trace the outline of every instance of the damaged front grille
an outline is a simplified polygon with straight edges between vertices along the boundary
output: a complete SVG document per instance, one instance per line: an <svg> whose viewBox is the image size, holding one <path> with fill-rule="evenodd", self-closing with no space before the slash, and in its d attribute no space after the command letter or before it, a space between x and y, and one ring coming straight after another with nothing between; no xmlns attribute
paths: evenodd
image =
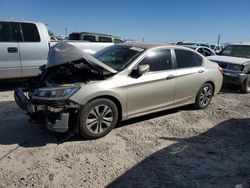
<svg viewBox="0 0 250 188"><path fill-rule="evenodd" d="M46 100L42 100L34 99L32 100L33 104L40 105L46 105L56 108L62 108L66 106L64 105L69 105L69 100L60 100L56 101L52 100L54 101L50 100L52 101Z"/></svg>

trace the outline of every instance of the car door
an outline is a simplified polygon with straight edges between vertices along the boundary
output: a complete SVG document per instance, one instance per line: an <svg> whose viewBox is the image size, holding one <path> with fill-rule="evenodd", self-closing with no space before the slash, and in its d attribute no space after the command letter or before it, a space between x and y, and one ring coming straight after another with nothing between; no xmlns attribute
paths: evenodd
<svg viewBox="0 0 250 188"><path fill-rule="evenodd" d="M205 70L203 64L203 57L197 53L194 52L190 50L179 49L175 49L175 56L176 62L175 60L176 66L176 90L175 94L174 103L176 105L184 104L194 102L195 98L205 79Z"/></svg>
<svg viewBox="0 0 250 188"><path fill-rule="evenodd" d="M21 77L21 71L20 56L19 45L14 34L15 30L12 26L10 22L0 22L0 79L16 78Z"/></svg>
<svg viewBox="0 0 250 188"><path fill-rule="evenodd" d="M145 114L152 111L156 111L160 109L165 108L173 104L173 98L175 87L175 71L172 65L172 57L170 49L159 49L150 52L135 66L131 73L128 77L127 94L127 113L128 117L132 117L140 115ZM140 76L134 76L133 71L137 69L139 65L144 65L148 64L150 68L148 72Z"/></svg>
<svg viewBox="0 0 250 188"><path fill-rule="evenodd" d="M23 22L25 23L20 23L21 30L22 32L23 40L19 42L20 49L20 53L22 69L22 76L25 77L30 77L37 76L39 72L39 67L47 63L47 59L49 50L49 46L48 41L46 38L45 29L44 30L40 24L40 29L38 29L38 25L33 23L29 23Z"/></svg>

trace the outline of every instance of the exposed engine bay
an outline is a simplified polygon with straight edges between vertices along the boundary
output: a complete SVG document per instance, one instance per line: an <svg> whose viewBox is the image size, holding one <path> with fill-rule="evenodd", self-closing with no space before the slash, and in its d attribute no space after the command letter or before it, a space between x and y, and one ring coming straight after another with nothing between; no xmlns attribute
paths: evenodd
<svg viewBox="0 0 250 188"><path fill-rule="evenodd" d="M70 97L77 92L81 88L83 84L87 84L92 81L103 80L115 74L115 71L92 56L83 52L75 47L64 42L60 42L51 48L47 65L40 66L41 73L37 77L30 80L26 88L20 88L16 90L14 95L16 103L24 110L25 110L30 117L31 122L38 122L46 125L48 129L58 132L66 132L70 130L70 124L77 124L77 115L82 105L70 100ZM75 131L77 131L77 126L74 126Z"/></svg>
<svg viewBox="0 0 250 188"><path fill-rule="evenodd" d="M61 86L69 84L85 84L91 81L100 80L106 79L107 78L113 74L111 74L103 70L99 69L90 64L86 61L87 60L82 59L77 61L69 62L70 63L55 66L45 69L45 66L40 67L41 73L37 78L32 79L28 85L28 87L25 91L31 92L38 88L45 87L52 87Z"/></svg>

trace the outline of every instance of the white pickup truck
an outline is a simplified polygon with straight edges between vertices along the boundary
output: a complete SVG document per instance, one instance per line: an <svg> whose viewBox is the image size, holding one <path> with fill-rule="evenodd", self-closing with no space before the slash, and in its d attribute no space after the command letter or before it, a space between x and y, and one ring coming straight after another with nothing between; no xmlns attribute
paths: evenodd
<svg viewBox="0 0 250 188"><path fill-rule="evenodd" d="M10 79L23 78L34 77L38 75L39 71L39 67L47 63L47 59L50 47L54 44L50 42L50 38L45 24L38 22L21 21L5 20L0 20L0 79ZM68 41L68 43L77 47L86 52L92 54L100 50L114 44L112 43L104 43Z"/></svg>

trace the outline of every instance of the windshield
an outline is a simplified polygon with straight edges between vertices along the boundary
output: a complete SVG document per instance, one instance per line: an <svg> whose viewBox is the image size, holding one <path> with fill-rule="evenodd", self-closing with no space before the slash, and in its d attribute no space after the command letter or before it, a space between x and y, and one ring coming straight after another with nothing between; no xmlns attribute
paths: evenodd
<svg viewBox="0 0 250 188"><path fill-rule="evenodd" d="M132 60L144 51L144 49L130 46L114 45L113 45L102 50L95 54L94 57L103 63L114 69L118 71L120 71L126 67Z"/></svg>
<svg viewBox="0 0 250 188"><path fill-rule="evenodd" d="M250 58L250 44L249 46L247 45L230 45L226 47L225 47L221 53L220 54L220 55L227 56L239 57L246 58Z"/></svg>

